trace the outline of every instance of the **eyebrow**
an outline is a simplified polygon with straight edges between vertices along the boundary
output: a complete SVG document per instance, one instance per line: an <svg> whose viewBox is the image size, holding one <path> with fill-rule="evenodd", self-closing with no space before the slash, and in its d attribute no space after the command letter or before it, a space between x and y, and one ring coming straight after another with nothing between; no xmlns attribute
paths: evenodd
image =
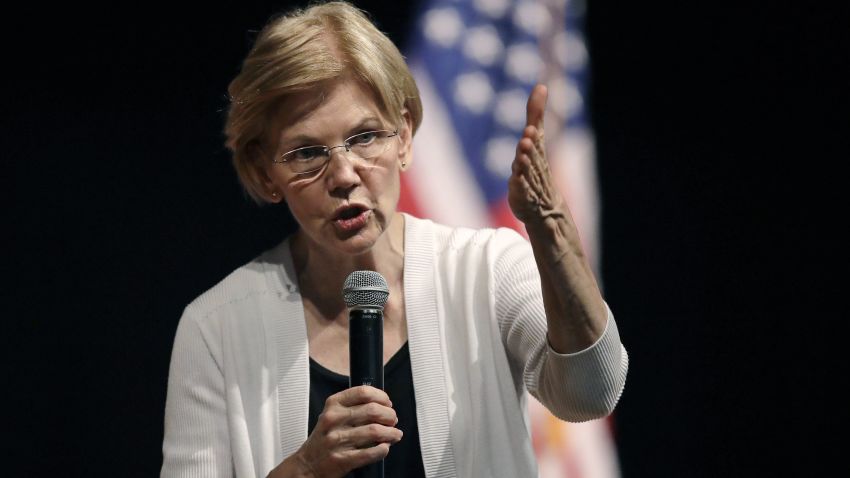
<svg viewBox="0 0 850 478"><path fill-rule="evenodd" d="M287 147L287 145L302 144L306 146L317 146L322 145L323 142L307 134L299 134L299 135L280 141L280 148L284 150L291 148L299 148L296 146L291 146ZM348 132L344 135L347 138L356 133L357 130L368 128L378 129L383 128L381 119L376 116L367 116L362 119L352 127L348 128Z"/></svg>

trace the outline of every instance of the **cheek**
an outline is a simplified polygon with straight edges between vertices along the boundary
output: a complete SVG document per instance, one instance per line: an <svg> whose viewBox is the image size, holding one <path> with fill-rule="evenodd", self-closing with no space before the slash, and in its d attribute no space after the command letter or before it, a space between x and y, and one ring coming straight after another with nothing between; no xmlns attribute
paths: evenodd
<svg viewBox="0 0 850 478"><path fill-rule="evenodd" d="M390 215L397 210L399 202L401 185L400 182L400 177L398 172L394 172L386 178L381 196L381 207L387 211Z"/></svg>
<svg viewBox="0 0 850 478"><path fill-rule="evenodd" d="M384 164L382 165L377 165L369 171L368 176L372 191L377 195L381 203L387 203L398 199L400 187L400 171L391 164Z"/></svg>
<svg viewBox="0 0 850 478"><path fill-rule="evenodd" d="M318 210L318 206L322 201L318 198L307 189L298 190L291 188L287 188L284 200L289 210L292 215L300 225L304 225L305 222L319 215Z"/></svg>

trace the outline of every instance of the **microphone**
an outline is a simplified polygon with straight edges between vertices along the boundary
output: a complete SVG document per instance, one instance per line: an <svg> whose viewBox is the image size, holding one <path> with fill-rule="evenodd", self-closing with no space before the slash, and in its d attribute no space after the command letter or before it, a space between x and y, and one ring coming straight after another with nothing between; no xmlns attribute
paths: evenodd
<svg viewBox="0 0 850 478"><path fill-rule="evenodd" d="M349 363L350 367L349 387L368 385L384 390L383 351L383 308L388 298L389 292L387 282L379 273L372 271L354 271L345 280L343 288L343 298L349 309ZM384 460L354 470L354 476L358 478L384 478Z"/></svg>

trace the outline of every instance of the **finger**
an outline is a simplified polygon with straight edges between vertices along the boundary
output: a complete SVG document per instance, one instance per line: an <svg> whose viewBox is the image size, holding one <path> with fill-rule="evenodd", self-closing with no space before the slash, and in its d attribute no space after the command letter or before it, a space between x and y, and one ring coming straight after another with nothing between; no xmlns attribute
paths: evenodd
<svg viewBox="0 0 850 478"><path fill-rule="evenodd" d="M542 174L548 173L549 167L545 155L540 152L540 150L535 147L530 149L530 151L526 154L529 156L531 167L537 174L544 173Z"/></svg>
<svg viewBox="0 0 850 478"><path fill-rule="evenodd" d="M532 188L526 176L519 176L520 184L523 196L526 203L532 205L538 205L540 200L536 191Z"/></svg>
<svg viewBox="0 0 850 478"><path fill-rule="evenodd" d="M522 137L517 144L516 153L516 157L518 158L524 155L529 156L534 149L534 145L531 139L527 137Z"/></svg>
<svg viewBox="0 0 850 478"><path fill-rule="evenodd" d="M548 163L544 155L535 149L531 154L531 164L526 175L529 179L529 182L543 200L549 202L555 193L555 191Z"/></svg>
<svg viewBox="0 0 850 478"><path fill-rule="evenodd" d="M542 205L546 207L550 207L552 203L551 198L551 192L546 181L546 179L539 171L535 171L529 182L531 183L534 190L538 205Z"/></svg>
<svg viewBox="0 0 850 478"><path fill-rule="evenodd" d="M528 126L524 129L523 136L518 143L516 152L517 156L524 154L529 156L533 163L547 165L545 150L545 145L541 136L539 136L535 127L531 126Z"/></svg>
<svg viewBox="0 0 850 478"><path fill-rule="evenodd" d="M347 450L341 453L346 463L350 466L349 471L373 463L377 462L383 459L388 455L390 448L390 443L380 443L374 446L360 449Z"/></svg>
<svg viewBox="0 0 850 478"><path fill-rule="evenodd" d="M354 426L358 426L372 423L376 423L388 426L395 426L398 422L398 418L394 409L374 402L356 406L349 408L350 414L350 419L347 424Z"/></svg>
<svg viewBox="0 0 850 478"><path fill-rule="evenodd" d="M523 133L524 137L526 137L530 139L532 146L536 149L538 153L545 156L545 146L544 139L542 131L538 130L536 126L526 126L526 127Z"/></svg>
<svg viewBox="0 0 850 478"><path fill-rule="evenodd" d="M542 136L543 132L543 124L545 108L548 92L547 87L542 84L537 84L531 91L527 104L527 117L526 126L535 126L539 131Z"/></svg>
<svg viewBox="0 0 850 478"><path fill-rule="evenodd" d="M518 153L517 157L515 159L512 164L512 174L516 176L520 176L524 174L524 173L530 165L530 160L526 154L522 153Z"/></svg>
<svg viewBox="0 0 850 478"><path fill-rule="evenodd" d="M548 173L548 164L544 155L540 154L539 150L531 144L527 138L523 138L517 148L517 155L512 165L512 172L515 174L526 174L524 175L535 174Z"/></svg>
<svg viewBox="0 0 850 478"><path fill-rule="evenodd" d="M534 148L527 144L523 145L521 143L518 147L517 154L511 166L513 175L518 177L527 176L534 167L532 156Z"/></svg>
<svg viewBox="0 0 850 478"><path fill-rule="evenodd" d="M403 433L400 429L375 423L368 424L339 430L337 440L340 446L359 448L365 448L373 446L378 443L396 443L401 440Z"/></svg>
<svg viewBox="0 0 850 478"><path fill-rule="evenodd" d="M359 405L371 402L375 402L390 407L392 406L389 396L382 390L367 385L363 385L347 389L330 396L326 404L326 409L329 403L335 403L347 407Z"/></svg>

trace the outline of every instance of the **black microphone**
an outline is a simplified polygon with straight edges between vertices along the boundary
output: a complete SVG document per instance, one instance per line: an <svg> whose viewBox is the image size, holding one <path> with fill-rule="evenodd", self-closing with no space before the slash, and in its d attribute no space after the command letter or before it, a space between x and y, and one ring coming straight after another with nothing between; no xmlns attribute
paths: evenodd
<svg viewBox="0 0 850 478"><path fill-rule="evenodd" d="M343 289L343 298L349 309L349 362L350 368L349 387L368 385L384 390L383 351L383 308L388 298L389 292L386 281L379 273L372 271L355 271L350 274L345 281ZM381 461L353 470L354 476L358 478L384 478L384 460Z"/></svg>

